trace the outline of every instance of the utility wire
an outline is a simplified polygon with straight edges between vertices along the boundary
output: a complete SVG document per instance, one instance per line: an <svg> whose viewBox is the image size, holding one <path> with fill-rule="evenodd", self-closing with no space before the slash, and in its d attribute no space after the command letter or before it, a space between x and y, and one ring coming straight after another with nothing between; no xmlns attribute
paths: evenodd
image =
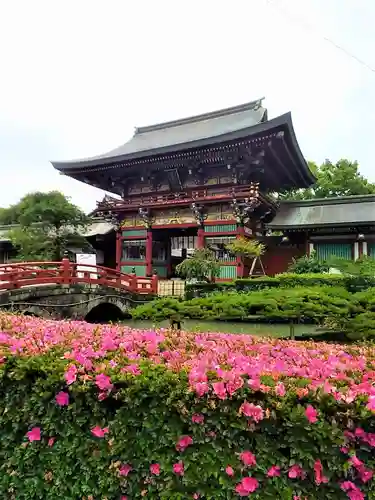
<svg viewBox="0 0 375 500"><path fill-rule="evenodd" d="M291 16L278 2L278 0L265 0L271 7L276 9L288 19L293 22L302 24L308 29L320 35L322 39L344 54L372 72L375 73L375 67L373 67L365 61L360 58L354 54L328 37L321 33L317 32L316 28L304 20Z"/></svg>

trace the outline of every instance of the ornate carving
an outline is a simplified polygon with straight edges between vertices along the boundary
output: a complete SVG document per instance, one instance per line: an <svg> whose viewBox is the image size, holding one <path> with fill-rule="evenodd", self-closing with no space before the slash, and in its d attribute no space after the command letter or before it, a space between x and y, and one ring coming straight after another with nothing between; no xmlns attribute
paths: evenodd
<svg viewBox="0 0 375 500"><path fill-rule="evenodd" d="M155 220L156 219L152 218L150 210L147 208L140 207L138 211L139 216L143 225L148 229L150 229L155 221Z"/></svg>
<svg viewBox="0 0 375 500"><path fill-rule="evenodd" d="M204 221L207 219L207 215L204 211L204 207L194 202L191 205L191 209L193 213L194 217L198 224L198 226L202 226L204 225Z"/></svg>
<svg viewBox="0 0 375 500"><path fill-rule="evenodd" d="M250 186L249 197L247 197L241 202L237 201L234 194L232 205L232 209L236 220L239 224L243 225L250 219L251 215L255 210L261 203L259 199L259 184L253 182Z"/></svg>

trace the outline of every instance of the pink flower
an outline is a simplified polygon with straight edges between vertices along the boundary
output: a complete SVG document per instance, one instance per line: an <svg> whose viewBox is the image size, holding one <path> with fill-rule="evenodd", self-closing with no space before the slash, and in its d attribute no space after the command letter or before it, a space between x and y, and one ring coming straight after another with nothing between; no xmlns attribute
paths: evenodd
<svg viewBox="0 0 375 500"><path fill-rule="evenodd" d="M98 375L97 375L95 379L95 382L99 389L103 391L108 391L112 390L113 386L110 377L102 373Z"/></svg>
<svg viewBox="0 0 375 500"><path fill-rule="evenodd" d="M68 385L70 385L76 381L77 377L77 367L74 365L70 365L66 372L65 371L64 377Z"/></svg>
<svg viewBox="0 0 375 500"><path fill-rule="evenodd" d="M251 466L256 465L256 459L254 455L249 451L245 451L240 454L240 458L244 465L247 466Z"/></svg>
<svg viewBox="0 0 375 500"><path fill-rule="evenodd" d="M306 475L305 474L303 470L299 465L295 464L289 468L288 475L288 477L293 479L298 478L302 478Z"/></svg>
<svg viewBox="0 0 375 500"><path fill-rule="evenodd" d="M230 466L228 465L225 470L226 474L229 476L233 476L234 474L234 469Z"/></svg>
<svg viewBox="0 0 375 500"><path fill-rule="evenodd" d="M371 396L368 398L367 409L369 409L371 411L375 412L375 396Z"/></svg>
<svg viewBox="0 0 375 500"><path fill-rule="evenodd" d="M249 496L249 494L255 492L259 485L258 481L254 478L250 477L246 477L242 479L242 481L236 486L235 490L239 495L245 497L245 496Z"/></svg>
<svg viewBox="0 0 375 500"><path fill-rule="evenodd" d="M55 439L56 438L52 437L48 440L48 446L51 447L54 445Z"/></svg>
<svg viewBox="0 0 375 500"><path fill-rule="evenodd" d="M192 422L198 424L203 424L204 422L204 415L200 414L194 414L192 417Z"/></svg>
<svg viewBox="0 0 375 500"><path fill-rule="evenodd" d="M263 420L264 416L264 412L261 406L252 404L252 403L245 402L241 405L240 409L240 413L246 415L244 416L250 417L256 422Z"/></svg>
<svg viewBox="0 0 375 500"><path fill-rule="evenodd" d="M201 397L208 392L209 388L208 383L206 382L198 382L193 385L193 386L198 396Z"/></svg>
<svg viewBox="0 0 375 500"><path fill-rule="evenodd" d="M56 403L60 406L65 406L69 405L69 394L65 392L61 391L56 395L55 401L56 399Z"/></svg>
<svg viewBox="0 0 375 500"><path fill-rule="evenodd" d="M133 469L129 464L123 464L119 470L120 477L121 476L127 477L129 474Z"/></svg>
<svg viewBox="0 0 375 500"><path fill-rule="evenodd" d="M158 475L160 474L161 470L160 464L156 463L150 465L150 470L151 474L159 476Z"/></svg>
<svg viewBox="0 0 375 500"><path fill-rule="evenodd" d="M136 364L131 364L121 369L122 372L129 373L133 375L140 375L141 373L141 371L138 365Z"/></svg>
<svg viewBox="0 0 375 500"><path fill-rule="evenodd" d="M227 394L224 382L216 382L212 384L213 390L216 396L220 399L225 400L227 396Z"/></svg>
<svg viewBox="0 0 375 500"><path fill-rule="evenodd" d="M27 432L26 436L27 436L30 442L36 441L40 441L41 439L41 429L38 427L34 427L28 432Z"/></svg>
<svg viewBox="0 0 375 500"><path fill-rule="evenodd" d="M277 384L275 390L276 394L282 397L285 396L286 392L286 390L284 384L281 382Z"/></svg>
<svg viewBox="0 0 375 500"><path fill-rule="evenodd" d="M189 436L182 436L176 445L176 449L181 452L183 452L186 448L192 444L193 444L193 439Z"/></svg>
<svg viewBox="0 0 375 500"><path fill-rule="evenodd" d="M182 461L176 462L178 463L173 464L173 471L176 475L183 476L184 474L184 465Z"/></svg>
<svg viewBox="0 0 375 500"><path fill-rule="evenodd" d="M305 415L309 422L312 423L316 423L318 419L317 418L317 414L318 414L317 410L316 410L312 407L314 406L308 405L305 411Z"/></svg>
<svg viewBox="0 0 375 500"><path fill-rule="evenodd" d="M274 466L276 465L272 466L271 466L268 471L267 474L268 477L276 477L280 476L280 474L281 470L279 466Z"/></svg>
<svg viewBox="0 0 375 500"><path fill-rule="evenodd" d="M328 483L328 479L327 477L323 475L323 468L320 460L316 460L314 464L315 483L318 485L322 484L323 483Z"/></svg>
<svg viewBox="0 0 375 500"><path fill-rule="evenodd" d="M350 481L346 481L346 482L341 483L340 488L347 493L349 499L352 500L364 500L365 496L361 491L355 484Z"/></svg>
<svg viewBox="0 0 375 500"><path fill-rule="evenodd" d="M95 426L95 427L91 429L91 432L95 437L100 438L104 438L107 433L109 432L109 428L108 427L102 428L98 426Z"/></svg>

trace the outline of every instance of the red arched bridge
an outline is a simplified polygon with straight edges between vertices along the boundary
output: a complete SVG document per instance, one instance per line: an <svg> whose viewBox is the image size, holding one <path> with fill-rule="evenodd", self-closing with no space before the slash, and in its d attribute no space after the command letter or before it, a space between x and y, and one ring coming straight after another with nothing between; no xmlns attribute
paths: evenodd
<svg viewBox="0 0 375 500"><path fill-rule="evenodd" d="M0 310L11 310L33 315L58 319L62 318L83 319L90 321L102 319L110 320L128 315L132 307L153 298L158 293L158 279L156 275L152 277L138 277L134 274L126 274L106 267L72 263L65 257L61 262L28 262L0 265Z"/></svg>
<svg viewBox="0 0 375 500"><path fill-rule="evenodd" d="M158 279L156 275L149 277L138 277L134 274L126 274L119 271L101 266L94 266L90 264L79 264L70 262L68 258L64 258L59 262L27 262L7 264L0 265L0 291L5 290L11 290L38 285L51 284L71 285L78 284L99 285L116 289L118 291L129 292L137 294L157 294L158 288Z"/></svg>

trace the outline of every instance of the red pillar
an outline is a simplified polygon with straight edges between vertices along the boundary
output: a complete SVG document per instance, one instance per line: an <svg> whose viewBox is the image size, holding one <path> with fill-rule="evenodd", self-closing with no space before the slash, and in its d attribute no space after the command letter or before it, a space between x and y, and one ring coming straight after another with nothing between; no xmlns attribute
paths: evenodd
<svg viewBox="0 0 375 500"><path fill-rule="evenodd" d="M116 268L119 272L121 270L122 250L122 232L120 231L119 230L116 234Z"/></svg>
<svg viewBox="0 0 375 500"><path fill-rule="evenodd" d="M146 245L146 276L152 276L152 230L150 227L148 230L147 228Z"/></svg>
<svg viewBox="0 0 375 500"><path fill-rule="evenodd" d="M203 226L198 228L197 237L197 248L204 248L205 246L205 234Z"/></svg>
<svg viewBox="0 0 375 500"><path fill-rule="evenodd" d="M236 260L237 266L237 278L243 278L244 276L244 264L243 260L241 256L237 256ZM238 225L237 228L237 238L240 238L245 236L245 232L244 227L243 225Z"/></svg>

